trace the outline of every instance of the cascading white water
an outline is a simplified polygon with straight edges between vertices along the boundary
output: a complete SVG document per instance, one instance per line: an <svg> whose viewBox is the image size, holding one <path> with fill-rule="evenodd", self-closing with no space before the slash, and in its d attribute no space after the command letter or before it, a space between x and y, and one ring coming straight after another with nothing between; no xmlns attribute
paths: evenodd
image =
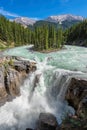
<svg viewBox="0 0 87 130"><path fill-rule="evenodd" d="M57 119L60 124L64 115L65 116L66 113L70 113L73 114L74 112L73 108L70 107L64 100L65 93L67 88L67 84L69 83L70 77L71 76L72 76L74 72L57 69L49 65L47 65L47 60L46 58L44 62L37 61L37 70L29 75L28 79L24 82L23 86L21 86L21 95L22 96L18 97L11 102L7 102L5 105L0 108L0 130L25 130L27 127L34 128L37 120L38 120L39 114L42 112L50 112L54 114L57 118ZM39 82L35 84L35 79L39 74Z"/></svg>
<svg viewBox="0 0 87 130"><path fill-rule="evenodd" d="M34 56L35 54L31 54L30 52L32 59L34 59L36 61L37 65L37 70L34 72L29 74L28 78L21 87L21 95L22 96L18 97L11 102L7 102L4 106L0 107L0 130L24 130L27 128L35 128L36 123L41 112L48 112L53 113L56 117L59 123L61 123L62 119L64 118L66 114L74 114L75 110L71 107L67 105L69 104L64 100L67 87L70 81L71 77L79 76L83 77L86 75L82 72L78 71L74 71L66 70L64 69L54 65L53 62L56 63L61 64L57 61L58 59L57 58L55 59L55 56L50 56L50 54L46 56L47 57L42 60L44 61L40 61L41 59L37 57ZM19 53L21 51L18 51L18 55ZM71 64L70 62L67 64ZM38 80L35 79L37 78ZM52 65L51 63L52 61Z"/></svg>

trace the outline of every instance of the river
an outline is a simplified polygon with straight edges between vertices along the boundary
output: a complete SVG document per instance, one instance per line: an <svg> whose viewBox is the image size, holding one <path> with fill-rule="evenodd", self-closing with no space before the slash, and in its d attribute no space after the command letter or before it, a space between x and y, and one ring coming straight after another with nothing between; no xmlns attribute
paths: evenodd
<svg viewBox="0 0 87 130"><path fill-rule="evenodd" d="M20 56L27 59L28 60L34 61L36 62L37 70L34 72L29 74L28 78L26 79L24 83L21 87L21 96L16 98L11 102L7 102L4 106L0 107L0 130L24 130L27 128L35 128L36 123L41 112L49 112L55 115L59 124L60 124L66 115L69 114L74 115L75 111L72 107L68 105L67 101L65 101L65 94L67 90L67 87L72 77L76 77L87 78L87 48L82 47L70 46L66 46L61 50L57 52L53 52L45 54L46 53L41 53L30 50L29 51L29 46L25 46L23 47L19 47L11 49L8 50L4 52L4 55L19 56ZM34 81L36 76L39 76L39 82L34 87Z"/></svg>

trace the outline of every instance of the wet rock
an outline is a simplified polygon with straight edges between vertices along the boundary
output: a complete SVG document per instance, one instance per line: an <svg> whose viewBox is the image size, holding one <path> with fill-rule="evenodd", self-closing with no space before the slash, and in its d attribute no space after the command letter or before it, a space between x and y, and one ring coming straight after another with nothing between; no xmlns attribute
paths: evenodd
<svg viewBox="0 0 87 130"><path fill-rule="evenodd" d="M20 94L20 89L21 83L22 85L24 81L27 77L29 73L29 72L34 71L36 70L36 66L35 62L33 63L32 61L32 63L29 61L22 58L13 57L9 56L10 57L1 57L0 60L0 105L3 105L6 101L10 101L17 96L21 95Z"/></svg>
<svg viewBox="0 0 87 130"><path fill-rule="evenodd" d="M37 130L57 130L55 129L59 126L58 125L56 118L53 114L49 113L41 113L39 117L38 126L37 125Z"/></svg>
<svg viewBox="0 0 87 130"><path fill-rule="evenodd" d="M3 101L3 98L4 100L7 96L8 95L5 88L4 79L4 68L2 67L0 67L0 103L4 102Z"/></svg>
<svg viewBox="0 0 87 130"><path fill-rule="evenodd" d="M81 100L78 107L77 114L79 116L83 118L87 118L87 96Z"/></svg>
<svg viewBox="0 0 87 130"><path fill-rule="evenodd" d="M34 84L33 91L37 85L39 82L39 81L41 74L37 74L35 77L34 82Z"/></svg>
<svg viewBox="0 0 87 130"><path fill-rule="evenodd" d="M29 73L31 71L35 71L36 69L36 64L32 62L20 60L21 61L14 61L14 66L17 71L21 72L22 71L26 71L26 73Z"/></svg>
<svg viewBox="0 0 87 130"><path fill-rule="evenodd" d="M21 77L19 73L17 73L19 72L13 69L10 69L9 67L7 74L5 76L5 87L7 91L7 93L13 96L19 96L20 94L20 87L19 89L21 82Z"/></svg>
<svg viewBox="0 0 87 130"><path fill-rule="evenodd" d="M75 108L76 111L79 116L80 112L80 111L84 111L85 108L87 108L87 80L80 79L76 78L72 78L70 83L68 87L67 93L66 94L66 98L65 96L66 100L70 103L68 104Z"/></svg>
<svg viewBox="0 0 87 130"><path fill-rule="evenodd" d="M31 128L26 128L26 130L34 130Z"/></svg>

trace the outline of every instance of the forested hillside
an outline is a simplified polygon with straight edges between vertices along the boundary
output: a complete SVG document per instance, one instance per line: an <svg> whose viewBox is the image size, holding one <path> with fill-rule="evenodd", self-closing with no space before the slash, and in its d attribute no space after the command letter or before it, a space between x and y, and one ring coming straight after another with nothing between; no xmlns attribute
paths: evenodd
<svg viewBox="0 0 87 130"><path fill-rule="evenodd" d="M18 46L23 45L27 43L30 43L30 40L29 42L30 38L30 31L27 27L26 29L22 26L20 25L22 24L18 24L14 22L11 22L4 17L5 16L0 16L0 39L5 42L6 42L5 45L7 42L7 46L12 46L10 45L14 46Z"/></svg>
<svg viewBox="0 0 87 130"><path fill-rule="evenodd" d="M84 20L84 21L78 24L74 25L70 28L65 31L66 43L69 44L73 45L77 45L80 46L78 45L83 46L87 46L87 20Z"/></svg>
<svg viewBox="0 0 87 130"><path fill-rule="evenodd" d="M38 26L44 26L42 25L50 26L51 25L55 27L55 29L62 28L64 30L72 26L81 22L82 21L77 20L67 21L69 20L62 21L61 25L58 21L58 23L52 22L41 20L38 21L32 26L29 25L30 28L34 28Z"/></svg>
<svg viewBox="0 0 87 130"><path fill-rule="evenodd" d="M80 23L76 24L69 28L65 30L62 29L61 24L60 27L53 23L52 24L48 22L41 21L37 22L34 26L34 28L26 28L22 25L14 22L12 22L8 20L3 16L1 14L0 19L0 49L6 49L4 48L19 46L33 44L35 46L35 50L43 51L44 50L48 50L57 49L61 48L64 44L79 45L83 46L87 46L87 20L84 21Z"/></svg>
<svg viewBox="0 0 87 130"><path fill-rule="evenodd" d="M20 24L13 22L12 22L8 20L3 16L0 16L0 40L3 41L4 41L6 47L11 47L24 45L33 44L35 45L35 49L38 50L44 50L53 49L57 48L56 49L61 47L64 42L64 40L62 28L59 28L57 29L52 25L47 26L43 24L42 26L36 26L33 30L28 28L26 28ZM4 46L0 46L2 49L3 47Z"/></svg>

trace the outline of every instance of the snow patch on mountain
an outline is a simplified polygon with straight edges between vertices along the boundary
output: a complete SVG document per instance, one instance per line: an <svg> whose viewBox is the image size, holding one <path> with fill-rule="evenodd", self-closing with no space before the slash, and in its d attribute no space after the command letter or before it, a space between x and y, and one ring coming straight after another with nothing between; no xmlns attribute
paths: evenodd
<svg viewBox="0 0 87 130"><path fill-rule="evenodd" d="M20 18L16 18L14 21L17 23L19 23L25 26L32 25L37 22L36 21L36 20L30 18L24 17L18 17Z"/></svg>
<svg viewBox="0 0 87 130"><path fill-rule="evenodd" d="M66 15L60 15L54 16L50 16L44 20L47 20L45 21L53 22L57 23L62 24L62 22L67 20L68 21L75 21L73 20L79 21L83 21L85 19L81 16L79 16L68 14L64 14Z"/></svg>

